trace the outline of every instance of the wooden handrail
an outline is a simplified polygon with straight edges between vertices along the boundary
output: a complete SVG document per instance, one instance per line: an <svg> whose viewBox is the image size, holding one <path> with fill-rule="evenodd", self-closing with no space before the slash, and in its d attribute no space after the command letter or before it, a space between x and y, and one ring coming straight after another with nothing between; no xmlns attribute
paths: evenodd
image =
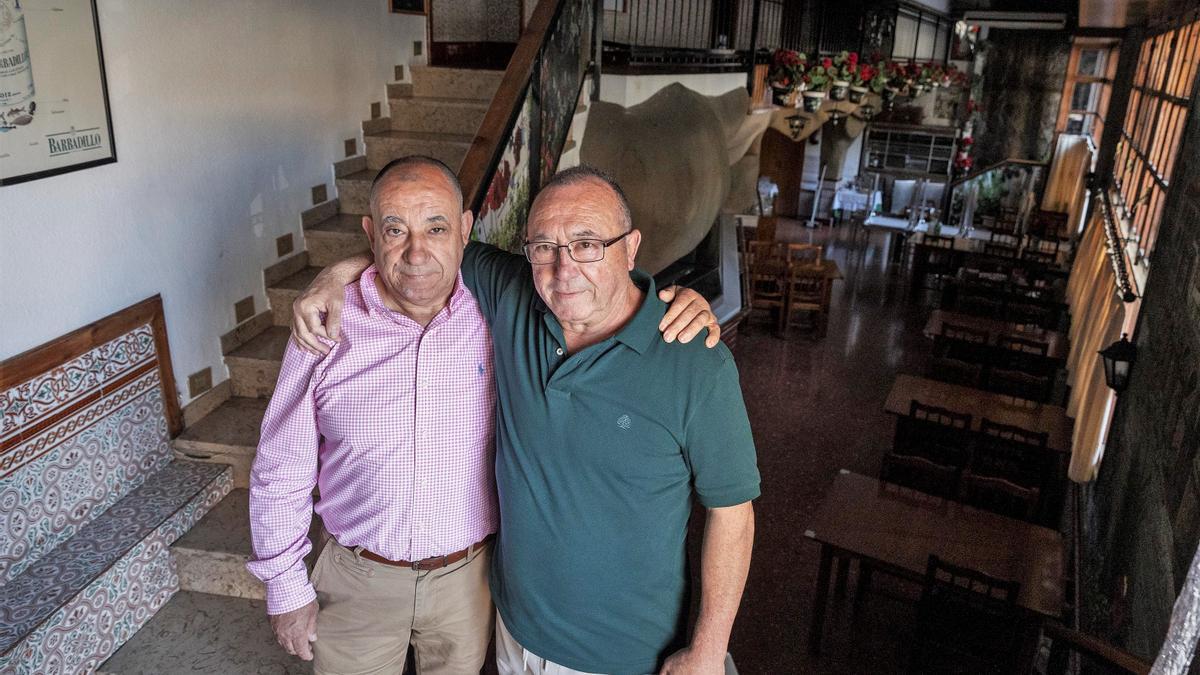
<svg viewBox="0 0 1200 675"><path fill-rule="evenodd" d="M458 172L467 208L475 211L486 194L491 176L491 168L495 166L508 141L508 132L520 112L526 91L542 49L566 0L541 0L537 5L517 45L495 95Z"/></svg>
<svg viewBox="0 0 1200 675"><path fill-rule="evenodd" d="M1152 665L1137 657L1093 636L1066 626L1054 621L1046 621L1043 626L1044 633L1054 640L1068 644L1072 649L1109 665L1117 667L1136 675L1148 675Z"/></svg>

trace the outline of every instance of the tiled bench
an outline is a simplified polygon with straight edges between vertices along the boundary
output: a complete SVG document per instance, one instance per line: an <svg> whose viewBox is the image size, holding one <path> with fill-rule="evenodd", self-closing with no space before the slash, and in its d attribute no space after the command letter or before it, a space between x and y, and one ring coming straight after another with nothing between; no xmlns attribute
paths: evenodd
<svg viewBox="0 0 1200 675"><path fill-rule="evenodd" d="M177 591L180 583L168 548L232 488L232 471L227 465L173 461L169 438L180 431L181 418L170 365L161 301L157 296L0 364L0 584L0 673L71 673L94 670L140 627Z"/></svg>
<svg viewBox="0 0 1200 675"><path fill-rule="evenodd" d="M232 469L228 466L176 460L147 478L140 486L0 589L0 673L43 673L92 671L160 609L180 587L168 546L190 528L232 488Z"/></svg>

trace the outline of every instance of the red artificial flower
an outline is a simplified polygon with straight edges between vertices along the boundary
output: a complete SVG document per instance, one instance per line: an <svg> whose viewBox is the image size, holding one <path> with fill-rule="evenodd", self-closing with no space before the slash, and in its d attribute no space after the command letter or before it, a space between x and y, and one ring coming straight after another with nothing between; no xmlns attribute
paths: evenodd
<svg viewBox="0 0 1200 675"><path fill-rule="evenodd" d="M969 148L974 142L972 136L964 136L960 141L960 147L965 148Z"/></svg>
<svg viewBox="0 0 1200 675"><path fill-rule="evenodd" d="M852 74L856 73L858 69L858 68L857 64L852 63L847 66L847 71Z"/></svg>
<svg viewBox="0 0 1200 675"><path fill-rule="evenodd" d="M859 57L857 52L850 52L847 58L849 64L853 65L858 63Z"/></svg>
<svg viewBox="0 0 1200 675"><path fill-rule="evenodd" d="M821 62L823 67L827 69L831 68L833 64L832 59L826 56Z"/></svg>

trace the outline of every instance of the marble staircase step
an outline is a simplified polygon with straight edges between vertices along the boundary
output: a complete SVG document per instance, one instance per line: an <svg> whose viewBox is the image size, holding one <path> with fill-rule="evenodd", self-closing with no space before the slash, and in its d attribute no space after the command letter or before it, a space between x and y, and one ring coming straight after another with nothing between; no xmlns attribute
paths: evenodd
<svg viewBox="0 0 1200 675"><path fill-rule="evenodd" d="M369 250L369 243L362 228L362 216L348 213L339 213L320 222L305 230L306 247L309 253L309 262L311 266L323 267L343 259L353 254Z"/></svg>
<svg viewBox="0 0 1200 675"><path fill-rule="evenodd" d="M364 135L368 168L376 171L393 159L412 154L426 155L442 161L456 171L474 139L474 134L457 134L405 131L393 131L382 132Z"/></svg>
<svg viewBox="0 0 1200 675"><path fill-rule="evenodd" d="M413 85L409 83L392 82L387 84L387 94L389 98L397 98L413 96Z"/></svg>
<svg viewBox="0 0 1200 675"><path fill-rule="evenodd" d="M497 70L478 70L419 65L410 66L412 77L412 92L415 97L441 97L491 100L498 88L505 71Z"/></svg>
<svg viewBox="0 0 1200 675"><path fill-rule="evenodd" d="M181 590L260 600L265 598L265 586L244 567L253 555L249 518L249 490L240 488L232 491L191 530L172 545L172 555L176 562ZM321 519L314 514L308 536L315 545L304 561L310 570L315 561Z"/></svg>
<svg viewBox="0 0 1200 675"><path fill-rule="evenodd" d="M271 307L273 322L276 326L290 327L291 321L291 310L292 304L302 291L308 287L320 271L321 267L308 266L267 288L267 294Z"/></svg>
<svg viewBox="0 0 1200 675"><path fill-rule="evenodd" d="M96 670L102 675L124 675L169 673L173 675L225 675L229 673L272 673L280 675L305 675L313 672L311 663L287 654L276 642L271 630L264 601L181 590L139 631Z"/></svg>
<svg viewBox="0 0 1200 675"><path fill-rule="evenodd" d="M335 179L341 211L350 214L369 214L369 195L371 185L378 170L364 169Z"/></svg>
<svg viewBox="0 0 1200 675"><path fill-rule="evenodd" d="M459 134L475 134L490 104L489 99L468 99L441 97L405 97L389 99L391 128L394 130Z"/></svg>
<svg viewBox="0 0 1200 675"><path fill-rule="evenodd" d="M276 325L270 327L245 344L226 355L225 360L230 372L233 396L269 398L275 387L286 346L290 336L290 329Z"/></svg>
<svg viewBox="0 0 1200 675"><path fill-rule="evenodd" d="M232 397L187 429L172 441L177 456L192 460L228 464L233 466L234 487L247 487L250 468L258 445L261 423L268 401L260 398Z"/></svg>
<svg viewBox="0 0 1200 675"><path fill-rule="evenodd" d="M248 490L243 487L233 490L219 503L191 530L173 544L171 550L179 576L180 590L201 592L227 596L261 600L265 598L265 586L244 567L253 554L249 525Z"/></svg>

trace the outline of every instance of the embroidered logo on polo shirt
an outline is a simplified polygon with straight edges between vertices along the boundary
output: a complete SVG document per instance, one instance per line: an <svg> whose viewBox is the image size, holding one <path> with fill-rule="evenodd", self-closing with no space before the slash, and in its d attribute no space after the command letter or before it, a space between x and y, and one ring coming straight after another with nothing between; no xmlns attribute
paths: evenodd
<svg viewBox="0 0 1200 675"><path fill-rule="evenodd" d="M485 365L483 363L479 363L477 367L477 371L480 376L481 376L485 375L486 371Z"/></svg>
<svg viewBox="0 0 1200 675"><path fill-rule="evenodd" d="M617 420L617 426L624 430L630 429L632 421L630 417L626 414L622 414Z"/></svg>

